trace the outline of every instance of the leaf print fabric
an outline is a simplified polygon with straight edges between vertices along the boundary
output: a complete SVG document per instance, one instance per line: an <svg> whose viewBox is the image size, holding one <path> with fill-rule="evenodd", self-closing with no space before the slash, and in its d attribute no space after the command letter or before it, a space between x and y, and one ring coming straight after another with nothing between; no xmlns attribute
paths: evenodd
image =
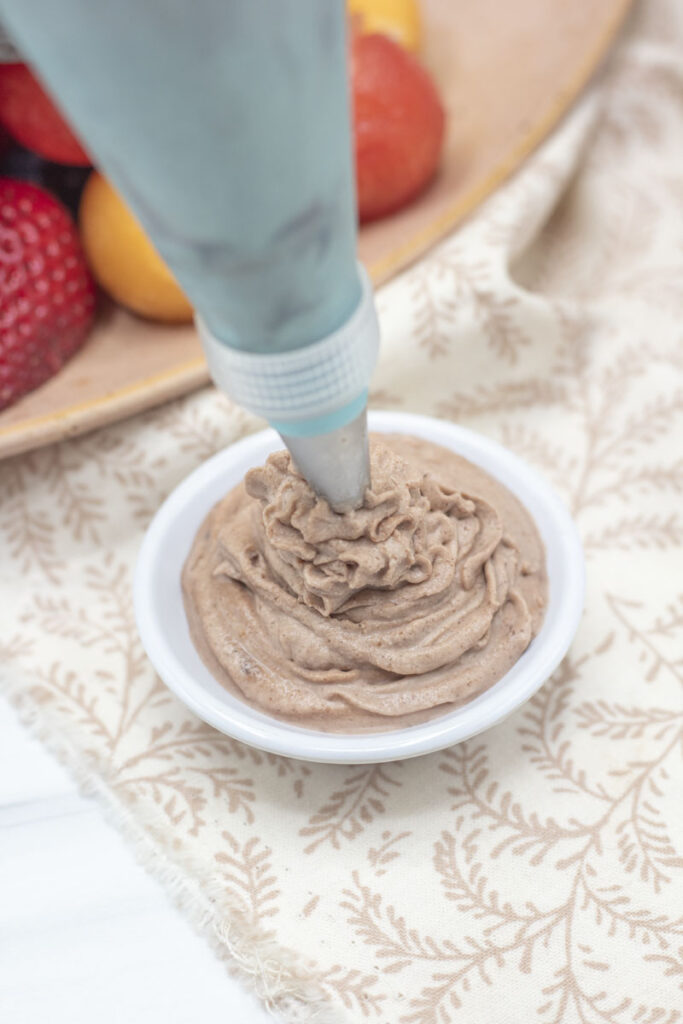
<svg viewBox="0 0 683 1024"><path fill-rule="evenodd" d="M396 1024L674 1024L683 1017L683 243L683 11L676 0L652 0L640 7L594 90L517 176L462 229L378 294L384 341L372 395L374 405L445 416L498 439L545 473L568 503L583 535L588 569L587 607L575 644L552 680L518 713L488 733L444 752L401 764L333 767L294 762L247 748L195 719L159 682L141 649L131 609L131 577L144 528L163 498L206 457L259 425L210 389L85 437L0 464L0 650L4 689L18 710L106 807L231 968L239 970L288 1021Z"/></svg>

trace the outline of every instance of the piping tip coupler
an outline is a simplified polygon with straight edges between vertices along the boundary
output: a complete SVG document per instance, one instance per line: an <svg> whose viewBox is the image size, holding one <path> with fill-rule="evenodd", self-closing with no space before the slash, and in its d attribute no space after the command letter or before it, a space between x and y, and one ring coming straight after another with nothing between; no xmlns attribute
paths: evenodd
<svg viewBox="0 0 683 1024"><path fill-rule="evenodd" d="M348 320L332 333L303 347L280 353L253 353L235 349L214 336L198 314L196 322L212 378L217 386L234 401L256 415L263 416L282 437L298 468L314 489L337 511L345 511L360 504L369 481L369 464L366 416L368 388L379 350L379 329L371 284L365 269L359 264L361 295L358 305Z"/></svg>

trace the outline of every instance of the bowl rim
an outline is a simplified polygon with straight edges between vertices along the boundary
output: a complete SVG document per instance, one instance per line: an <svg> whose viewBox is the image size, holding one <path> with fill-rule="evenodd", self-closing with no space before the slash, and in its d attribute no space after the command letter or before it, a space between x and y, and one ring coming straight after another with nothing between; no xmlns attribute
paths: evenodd
<svg viewBox="0 0 683 1024"><path fill-rule="evenodd" d="M225 691L224 698L211 694L174 653L166 638L161 602L154 601L154 581L162 560L166 577L177 568L177 586L188 550L178 550L168 543L169 532L184 512L237 465L259 465L270 451L283 446L277 433L269 429L248 436L209 458L178 485L160 507L145 533L135 569L133 590L135 615L143 647L163 682L193 713L226 735L270 753L317 762L352 764L381 762L419 756L456 744L496 725L532 697L554 671L569 648L582 615L585 589L584 557L579 533L567 509L550 484L534 469L494 440L459 425L412 413L371 411L368 416L370 431L405 433L426 438L462 454L505 484L528 508L542 533L549 565L549 606L541 629L525 653L499 681L460 707L424 723L395 730L364 733L329 733L293 725L258 711ZM191 532L189 541L216 499L212 496L202 507L201 517Z"/></svg>

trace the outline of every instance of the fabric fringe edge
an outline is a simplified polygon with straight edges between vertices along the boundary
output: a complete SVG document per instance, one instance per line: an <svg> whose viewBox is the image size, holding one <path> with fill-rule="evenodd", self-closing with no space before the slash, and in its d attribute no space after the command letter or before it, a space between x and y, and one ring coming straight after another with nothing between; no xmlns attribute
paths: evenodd
<svg viewBox="0 0 683 1024"><path fill-rule="evenodd" d="M163 886L172 903L182 912L197 934L205 938L228 972L261 1000L267 1010L279 1014L285 1024L349 1024L349 1018L340 1007L335 1007L321 986L315 973L305 967L299 954L263 935L259 929L245 921L239 908L226 906L225 893L216 886L224 909L231 917L222 917L216 900L206 894L180 861L174 862L149 833L117 799L100 776L87 765L61 732L42 721L40 712L19 692L10 687L3 692L20 722L66 768L83 796L95 798L109 823L122 834L138 863Z"/></svg>

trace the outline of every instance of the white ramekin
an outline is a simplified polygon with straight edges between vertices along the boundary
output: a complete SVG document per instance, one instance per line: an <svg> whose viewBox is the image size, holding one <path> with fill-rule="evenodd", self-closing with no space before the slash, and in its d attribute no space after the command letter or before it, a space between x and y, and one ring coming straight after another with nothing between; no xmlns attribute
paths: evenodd
<svg viewBox="0 0 683 1024"><path fill-rule="evenodd" d="M212 506L254 466L262 464L269 453L283 446L279 437L272 429L247 437L208 460L178 486L161 507L149 527L141 547L134 580L135 613L144 648L164 683L198 716L222 732L260 749L294 758L333 763L368 763L410 758L449 746L494 726L530 698L557 667L574 637L582 612L584 596L584 560L579 536L569 513L548 483L534 470L494 441L451 423L399 412L370 412L369 425L372 431L412 434L448 447L485 469L514 492L532 514L546 546L549 581L549 602L543 627L523 656L497 684L461 707L427 723L391 731L366 734L339 734L310 730L284 723L252 708L227 692L205 667L191 641L181 593L181 571L199 525Z"/></svg>

